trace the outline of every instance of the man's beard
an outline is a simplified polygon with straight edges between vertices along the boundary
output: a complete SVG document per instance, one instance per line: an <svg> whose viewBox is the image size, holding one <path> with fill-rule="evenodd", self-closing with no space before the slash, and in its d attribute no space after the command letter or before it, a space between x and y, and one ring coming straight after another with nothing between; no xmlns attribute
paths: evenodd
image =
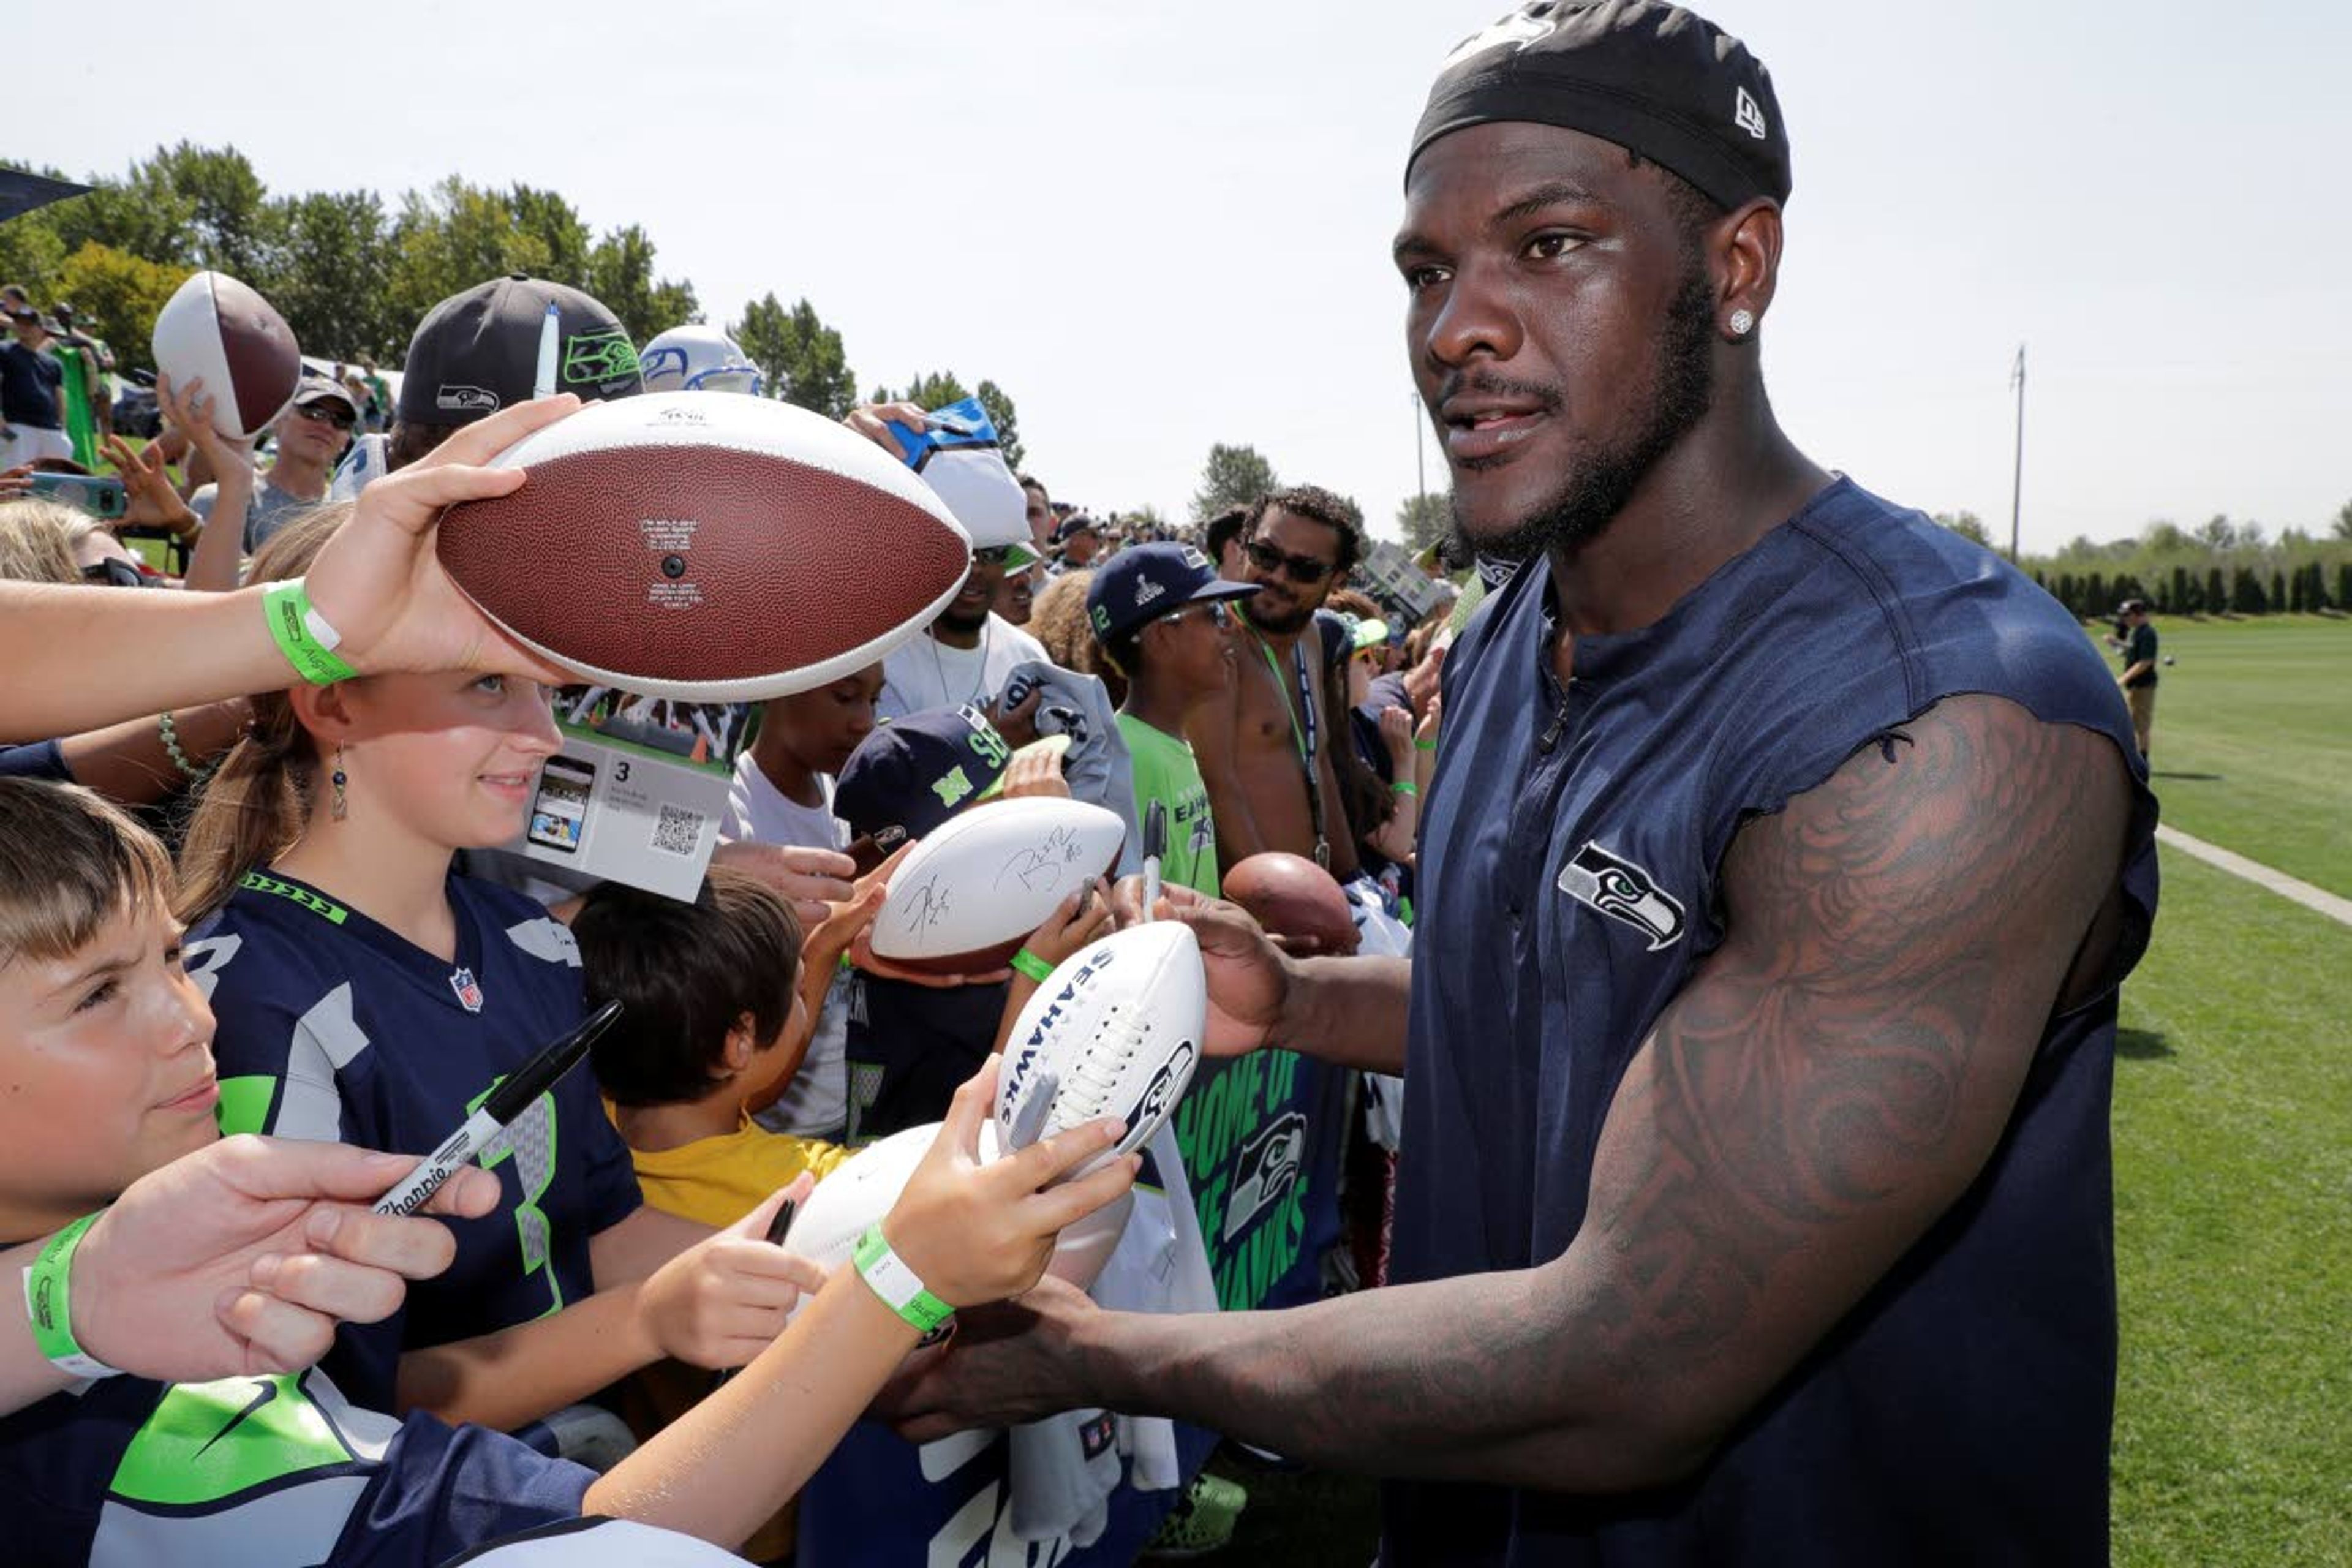
<svg viewBox="0 0 2352 1568"><path fill-rule="evenodd" d="M1286 637L1300 632L1312 621L1317 605L1301 601L1296 608L1277 615L1270 605L1261 604L1265 596L1261 594L1244 601L1251 623L1260 630L1278 636Z"/></svg>
<svg viewBox="0 0 2352 1568"><path fill-rule="evenodd" d="M1551 498L1506 533L1486 540L1473 540L1464 529L1457 500L1451 532L1455 550L1483 557L1517 562L1556 547L1580 545L1603 534L1653 467L1705 416L1712 404L1713 296L1706 268L1694 263L1668 307L1660 335L1648 415L1632 437L1612 447L1598 449L1569 475Z"/></svg>

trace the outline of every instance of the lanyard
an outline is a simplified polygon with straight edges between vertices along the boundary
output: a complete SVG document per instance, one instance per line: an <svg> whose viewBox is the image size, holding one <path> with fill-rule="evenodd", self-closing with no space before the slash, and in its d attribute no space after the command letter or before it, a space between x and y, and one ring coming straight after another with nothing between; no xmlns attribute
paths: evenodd
<svg viewBox="0 0 2352 1568"><path fill-rule="evenodd" d="M1298 709L1293 711L1286 696L1285 705L1299 755L1316 837L1315 858L1318 865L1328 869L1329 853L1317 761L1319 722L1303 633L1300 641L1293 644L1293 658L1300 700ZM1276 655L1255 626L1249 625L1244 613L1244 622L1258 645L1279 691L1284 682ZM1300 714L1305 715L1302 733Z"/></svg>

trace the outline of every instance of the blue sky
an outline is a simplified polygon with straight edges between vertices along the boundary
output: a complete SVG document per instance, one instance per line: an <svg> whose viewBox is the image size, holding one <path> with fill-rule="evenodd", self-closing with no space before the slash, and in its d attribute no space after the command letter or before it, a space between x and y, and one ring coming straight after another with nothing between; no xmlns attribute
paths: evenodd
<svg viewBox="0 0 2352 1568"><path fill-rule="evenodd" d="M234 142L274 189L422 187L446 174L559 188L599 227L640 221L720 321L762 292L807 297L842 331L863 385L940 367L998 380L1016 397L1033 466L1061 497L1181 514L1212 441L1255 443L1284 474L1354 493L1382 531L1414 484L1414 417L1401 333L1402 290L1388 262L1405 143L1436 61L1505 8L1495 0L1088 5L1010 0L973 6L421 4L291 20L284 7L131 8L97 47L11 79L8 153L71 169L116 171L162 142ZM2342 72L2352 37L2344 7L1729 0L1710 10L1771 68L1795 147L1782 290L1764 330L1767 374L1784 422L1811 455L1902 502L1980 513L2005 536L2010 503L2011 355L2031 345L2023 526L2028 550L2218 512L2318 531L2352 494L2352 313L2317 273L2352 251Z"/></svg>

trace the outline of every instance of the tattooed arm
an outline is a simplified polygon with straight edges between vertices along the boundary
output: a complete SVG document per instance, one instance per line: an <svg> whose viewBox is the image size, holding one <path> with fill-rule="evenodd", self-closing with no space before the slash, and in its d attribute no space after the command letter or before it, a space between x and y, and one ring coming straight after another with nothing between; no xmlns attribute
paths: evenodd
<svg viewBox="0 0 2352 1568"><path fill-rule="evenodd" d="M934 1398L964 1417L977 1402L1048 1411L1076 1404L1175 1415L1323 1466L1593 1492L1656 1484L1693 1469L1970 1184L1999 1140L2070 965L2120 868L2129 795L2121 754L2093 732L2042 723L2007 701L1973 696L1947 701L1739 837L1726 858L1727 939L1664 1014L1621 1082L1600 1137L1586 1224L1564 1255L1537 1268L1385 1289L1286 1312L1171 1318L1093 1311L1075 1292L1039 1292L1006 1339L968 1322ZM953 1388L959 1361L976 1388Z"/></svg>

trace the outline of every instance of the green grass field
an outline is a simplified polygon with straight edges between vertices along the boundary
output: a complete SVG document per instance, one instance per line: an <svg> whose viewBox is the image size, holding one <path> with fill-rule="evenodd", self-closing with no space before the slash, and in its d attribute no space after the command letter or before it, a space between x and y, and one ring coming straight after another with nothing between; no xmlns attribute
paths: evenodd
<svg viewBox="0 0 2352 1568"><path fill-rule="evenodd" d="M2161 671L2152 749L2164 818L2169 825L2346 897L2352 897L2352 620L2295 615L2231 622L2158 618L2160 647L2179 662Z"/></svg>
<svg viewBox="0 0 2352 1568"><path fill-rule="evenodd" d="M2352 1564L2352 930L2179 854L2164 850L2161 913L2151 950L2125 988L2113 1117L2121 1352L2114 1450L2113 1557L2127 1568ZM2158 621L2163 648L2179 662L2163 672L2154 746L2165 819L2184 831L2352 898L2352 621L2298 616L2239 622ZM1280 1475L1222 1458L1217 1468L1253 1489L1253 1504L1223 1562L1360 1567L1371 1554L1373 1493L1370 1484L1335 1477Z"/></svg>

